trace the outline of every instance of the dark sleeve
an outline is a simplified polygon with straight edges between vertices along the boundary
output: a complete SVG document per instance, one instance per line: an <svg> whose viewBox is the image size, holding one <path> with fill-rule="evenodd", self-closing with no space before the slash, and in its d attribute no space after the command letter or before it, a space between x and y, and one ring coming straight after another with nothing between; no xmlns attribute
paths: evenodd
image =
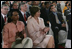
<svg viewBox="0 0 72 49"><path fill-rule="evenodd" d="M45 26L49 27L49 24L46 22L49 21L48 18L42 9L39 11L41 12L40 17L44 19L44 22Z"/></svg>
<svg viewBox="0 0 72 49"><path fill-rule="evenodd" d="M50 13L49 18L49 20L53 29L55 29L56 25L57 27L60 26L61 28L61 24L58 24L55 22L54 15Z"/></svg>

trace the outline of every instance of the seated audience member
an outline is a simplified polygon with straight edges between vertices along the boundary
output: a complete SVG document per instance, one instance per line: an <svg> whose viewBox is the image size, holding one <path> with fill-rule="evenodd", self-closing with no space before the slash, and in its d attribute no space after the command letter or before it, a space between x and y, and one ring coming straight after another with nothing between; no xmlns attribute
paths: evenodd
<svg viewBox="0 0 72 49"><path fill-rule="evenodd" d="M8 16L10 12L15 11L19 12L19 8L18 10L19 4L18 3L14 1L12 5L11 3L11 7L9 13L8 11Z"/></svg>
<svg viewBox="0 0 72 49"><path fill-rule="evenodd" d="M41 14L40 17L44 19L44 22L45 26L49 26L49 22L48 24L49 20L48 19L49 13L49 9L50 3L48 2L43 3L45 4L45 8L40 9Z"/></svg>
<svg viewBox="0 0 72 49"><path fill-rule="evenodd" d="M27 28L29 35L29 36L33 41L33 48L39 47L44 48L54 48L54 40L52 35L46 35L46 34L49 30L48 26L47 28L46 26L45 28L44 21L41 17L40 19L40 8L36 7L38 6L34 6L30 8L31 15L32 17L31 18L27 20Z"/></svg>
<svg viewBox="0 0 72 49"><path fill-rule="evenodd" d="M30 15L27 11L27 7L26 3L21 3L20 5L20 9L18 13L19 13L19 20L23 22L25 25L26 27L27 23L27 19Z"/></svg>
<svg viewBox="0 0 72 49"><path fill-rule="evenodd" d="M16 33L19 32L23 32L25 38L26 36L24 23L20 21L19 20L19 16L17 11L13 11L10 13L10 17L8 17L8 23L4 26L3 31L3 39L4 45L3 43L3 48L11 48L12 43L15 41Z"/></svg>
<svg viewBox="0 0 72 49"><path fill-rule="evenodd" d="M2 5L1 10L1 33L4 26L7 22L8 12L9 12L8 9L9 11L9 6L7 4L3 4L5 5Z"/></svg>
<svg viewBox="0 0 72 49"><path fill-rule="evenodd" d="M42 9L45 8L45 4L44 3L46 2L42 2L40 5L41 10Z"/></svg>
<svg viewBox="0 0 72 49"><path fill-rule="evenodd" d="M56 11L56 9L54 5L50 5L49 11L50 11L49 17L48 17L51 24L52 31L54 32L54 36L55 44L55 48L58 48L58 33L61 29L62 30L66 31L66 25L63 18L61 13Z"/></svg>
<svg viewBox="0 0 72 49"><path fill-rule="evenodd" d="M6 4L5 4L1 6L1 38L2 40L2 31L5 24L7 24L8 12L9 12L8 9L9 11L9 6ZM1 41L1 42L2 42L3 41Z"/></svg>
<svg viewBox="0 0 72 49"><path fill-rule="evenodd" d="M19 4L17 2L13 2L11 9L18 9Z"/></svg>

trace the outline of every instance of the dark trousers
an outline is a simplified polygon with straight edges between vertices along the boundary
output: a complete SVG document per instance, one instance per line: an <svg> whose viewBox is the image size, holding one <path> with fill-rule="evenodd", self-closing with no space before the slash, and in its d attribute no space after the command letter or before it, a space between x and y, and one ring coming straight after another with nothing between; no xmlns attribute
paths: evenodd
<svg viewBox="0 0 72 49"><path fill-rule="evenodd" d="M58 48L58 41L59 43L58 38L58 34L59 30L55 29L53 29L54 39L55 44L55 48Z"/></svg>
<svg viewBox="0 0 72 49"><path fill-rule="evenodd" d="M56 48L58 48L58 42L59 44L58 37L59 34L57 33L61 30L67 31L66 30L66 28L64 27L59 27L59 29L52 28L53 33L54 35L55 47Z"/></svg>

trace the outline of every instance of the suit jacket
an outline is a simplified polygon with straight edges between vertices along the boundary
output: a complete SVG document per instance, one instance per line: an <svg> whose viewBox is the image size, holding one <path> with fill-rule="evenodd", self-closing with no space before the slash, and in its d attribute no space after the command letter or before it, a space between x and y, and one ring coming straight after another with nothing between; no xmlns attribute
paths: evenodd
<svg viewBox="0 0 72 49"><path fill-rule="evenodd" d="M39 23L37 23L37 22L34 18L33 16L32 18L28 20L27 26L29 37L32 39L33 43L33 48L39 47L44 48L46 48L47 44L49 40L52 35L46 35L46 33L42 34L40 31L40 29L44 29L45 27L43 19L39 17L38 20L39 18Z"/></svg>
<svg viewBox="0 0 72 49"><path fill-rule="evenodd" d="M25 21L23 16L21 12L19 10L19 20L23 22L25 25L26 27L27 23ZM27 19L30 15L27 11L26 14Z"/></svg>
<svg viewBox="0 0 72 49"><path fill-rule="evenodd" d="M41 13L40 17L44 19L44 22L45 26L49 26L49 24L47 24L49 12L47 14L46 8L43 8L39 11L41 11Z"/></svg>
<svg viewBox="0 0 72 49"><path fill-rule="evenodd" d="M5 24L3 23L5 23L2 15L1 14L1 33L3 28ZM2 40L2 33L1 34L1 37L0 37ZM1 42L2 42L2 41L1 40Z"/></svg>
<svg viewBox="0 0 72 49"><path fill-rule="evenodd" d="M32 46L37 46L37 44L40 44L43 39L44 38L46 34L41 34L39 29L41 28L42 29L46 28L45 27L44 23L42 18L39 18L39 25L33 17L32 18L28 20L27 26L29 37L33 40L33 44L35 45Z"/></svg>
<svg viewBox="0 0 72 49"><path fill-rule="evenodd" d="M57 28L63 27L60 25L64 22L63 17L62 19L62 14L58 12L57 13L58 18L61 23L61 24L57 24L56 21L55 15L53 13L52 11L49 15L49 17L48 17L51 24L52 30L56 30L54 29L60 30L55 27L59 27Z"/></svg>
<svg viewBox="0 0 72 49"><path fill-rule="evenodd" d="M2 30L5 24L5 22L2 15L1 16L1 33L2 31Z"/></svg>
<svg viewBox="0 0 72 49"><path fill-rule="evenodd" d="M16 37L16 33L19 31L20 32L24 30L25 29L24 24L23 22L19 21L18 20L15 26L15 24L11 22L6 24L3 29L3 42L4 40L3 48L11 48L12 43L14 42ZM23 33L25 33L24 31Z"/></svg>

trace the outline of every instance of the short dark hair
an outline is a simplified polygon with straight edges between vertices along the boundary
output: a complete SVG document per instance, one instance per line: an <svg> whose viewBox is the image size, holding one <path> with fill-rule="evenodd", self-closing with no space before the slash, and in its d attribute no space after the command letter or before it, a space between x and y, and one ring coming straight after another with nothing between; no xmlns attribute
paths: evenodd
<svg viewBox="0 0 72 49"><path fill-rule="evenodd" d="M50 10L52 6L54 6L52 3L49 7Z"/></svg>
<svg viewBox="0 0 72 49"><path fill-rule="evenodd" d="M30 12L33 18L36 13L37 12L41 9L37 6L33 6L30 8Z"/></svg>
<svg viewBox="0 0 72 49"><path fill-rule="evenodd" d="M44 3L45 5L50 4L50 2L46 2Z"/></svg>
<svg viewBox="0 0 72 49"><path fill-rule="evenodd" d="M69 2L68 3L68 0L65 4L66 7Z"/></svg>
<svg viewBox="0 0 72 49"><path fill-rule="evenodd" d="M8 13L8 23L12 22L11 16L12 17L13 16L13 12L19 12L15 10L11 11Z"/></svg>
<svg viewBox="0 0 72 49"><path fill-rule="evenodd" d="M52 12L50 10L52 6L54 6L52 3L49 7L49 12Z"/></svg>

